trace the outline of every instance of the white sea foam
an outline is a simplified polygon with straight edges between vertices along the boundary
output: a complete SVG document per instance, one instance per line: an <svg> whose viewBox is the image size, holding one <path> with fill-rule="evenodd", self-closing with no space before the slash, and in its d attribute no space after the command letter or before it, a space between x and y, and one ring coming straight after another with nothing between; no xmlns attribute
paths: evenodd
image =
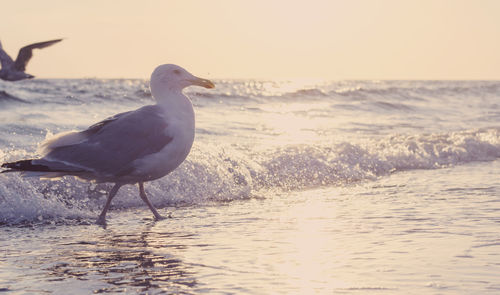
<svg viewBox="0 0 500 295"><path fill-rule="evenodd" d="M378 140L370 140L361 144L353 144L345 142L336 144L294 145L285 146L257 154L240 151L229 146L223 147L213 144L197 145L184 164L171 174L162 179L150 183L146 186L153 202L160 206L173 206L183 204L197 204L216 201L229 201L254 197L264 190L298 190L328 186L343 186L363 181L369 181L396 172L419 169L436 169L458 165L475 161L491 161L500 157L500 127L476 130L466 130L458 132L417 135L396 135ZM84 218L96 213L102 205L109 186L104 184L94 185L81 182L70 177L66 177L58 181L46 181L29 178L23 178L13 173L0 174L0 194L2 198L0 212L0 222L14 222L22 220L36 220L40 218ZM137 188L130 186L120 192L113 204L117 207L126 208L142 206L142 202L138 196Z"/></svg>
<svg viewBox="0 0 500 295"><path fill-rule="evenodd" d="M213 91L189 90L195 107L197 131L193 149L185 162L169 176L144 184L150 199L170 219L156 223L139 197L137 186L124 185L113 200L106 230L92 225L103 206L111 184L89 184L70 177L55 181L24 178L16 173L0 173L0 248L4 249L0 271L1 291L44 293L63 293L69 289L89 293L241 293L294 293L315 292L356 294L365 290L388 290L393 294L438 292L449 294L480 294L498 291L498 269L495 258L498 251L500 146L500 81L335 81L331 82L223 80ZM38 157L36 149L48 134L83 129L105 118L152 102L145 80L47 80L35 79L18 83L2 83L2 92L30 103L7 100L0 102L0 162Z"/></svg>
<svg viewBox="0 0 500 295"><path fill-rule="evenodd" d="M475 81L347 81L329 82L265 81L227 81L218 81L215 91L190 90L195 105L198 129L194 147L186 162L170 175L145 185L153 202L160 206L226 201L250 198L269 190L289 191L328 186L342 186L376 179L396 172L420 169L437 169L477 161L490 161L500 157L499 126L500 108L497 103L500 83ZM5 84L5 94L25 100L30 104L5 103L0 112L0 158L2 162L37 157L36 149L48 134L81 129L118 112L126 111L151 102L146 80L106 80L86 79L82 80L33 80L22 84ZM102 207L109 185L83 183L70 177L53 182L21 177L14 173L0 174L0 222L36 221L40 218L84 218L95 215ZM113 202L114 207L128 208L143 205L137 194L137 187L125 186Z"/></svg>

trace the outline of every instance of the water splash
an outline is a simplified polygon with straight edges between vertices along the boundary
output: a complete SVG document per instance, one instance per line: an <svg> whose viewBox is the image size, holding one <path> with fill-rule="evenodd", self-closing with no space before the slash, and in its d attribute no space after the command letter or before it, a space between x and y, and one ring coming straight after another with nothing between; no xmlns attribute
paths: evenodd
<svg viewBox="0 0 500 295"><path fill-rule="evenodd" d="M500 127L456 132L417 135L396 135L379 140L370 140L363 143L355 144L344 142L334 144L290 145L260 152L210 144L196 145L189 157L179 168L169 175L159 180L147 184L146 188L153 203L160 207L199 204L210 202L224 202L255 197L264 190L277 190L286 191L328 186L343 186L362 181L370 181L396 172L419 169L436 169L458 165L475 161L491 161L500 157ZM21 177L14 173L0 174L0 222L7 223L55 218L86 218L97 215L111 185L84 183L69 177L53 182ZM144 205L138 197L137 187L126 186L119 193L113 204L115 208L132 208ZM11 154L4 154L4 158L11 158ZM16 155L23 153L15 150Z"/></svg>

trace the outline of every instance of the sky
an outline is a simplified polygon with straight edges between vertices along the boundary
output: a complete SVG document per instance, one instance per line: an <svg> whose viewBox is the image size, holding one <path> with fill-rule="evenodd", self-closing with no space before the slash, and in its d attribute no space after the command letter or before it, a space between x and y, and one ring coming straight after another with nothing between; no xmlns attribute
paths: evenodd
<svg viewBox="0 0 500 295"><path fill-rule="evenodd" d="M0 22L0 38L4 48L14 58L19 48L30 43L64 37L65 41L35 52L26 71L40 78L147 78L158 64L174 63L182 66L196 75L214 79L234 78L275 79L313 78L339 80L344 79L475 79L500 80L500 0L309 0L305 1L259 0L246 1L240 0L151 0L131 1L92 0L82 1L52 0L39 1L26 0L22 1L3 1Z"/></svg>

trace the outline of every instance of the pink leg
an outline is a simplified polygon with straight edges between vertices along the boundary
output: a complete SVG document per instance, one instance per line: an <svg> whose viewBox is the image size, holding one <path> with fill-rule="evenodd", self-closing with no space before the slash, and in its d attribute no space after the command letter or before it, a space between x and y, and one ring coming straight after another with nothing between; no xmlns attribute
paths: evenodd
<svg viewBox="0 0 500 295"><path fill-rule="evenodd" d="M101 225L106 225L106 214L110 206L111 202L113 198L116 194L121 186L123 185L116 183L111 190L109 194L105 205L101 213L96 222L96 224Z"/></svg>
<svg viewBox="0 0 500 295"><path fill-rule="evenodd" d="M153 205L150 202L147 197L144 189L143 182L139 182L138 185L139 185L140 195L141 199L147 204L149 208L152 212L153 213L156 220L160 220L164 219L157 211Z"/></svg>

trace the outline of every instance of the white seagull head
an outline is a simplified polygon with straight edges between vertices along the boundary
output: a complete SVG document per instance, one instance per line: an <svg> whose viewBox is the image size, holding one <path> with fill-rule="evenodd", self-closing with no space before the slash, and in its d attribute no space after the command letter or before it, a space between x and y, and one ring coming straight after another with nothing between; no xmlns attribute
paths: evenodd
<svg viewBox="0 0 500 295"><path fill-rule="evenodd" d="M167 91L170 92L179 92L188 86L195 85L207 88L214 88L215 86L212 82L206 79L200 78L193 75L181 67L173 64L164 64L157 67L153 72L151 76L150 85L153 96L156 96L156 93Z"/></svg>

